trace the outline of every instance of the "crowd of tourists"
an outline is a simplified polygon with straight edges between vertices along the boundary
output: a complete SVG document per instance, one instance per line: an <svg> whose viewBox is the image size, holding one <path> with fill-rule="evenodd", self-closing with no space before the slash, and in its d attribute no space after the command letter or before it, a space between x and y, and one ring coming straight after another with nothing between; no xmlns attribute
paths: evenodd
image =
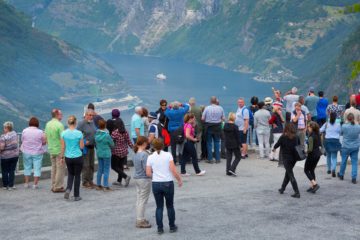
<svg viewBox="0 0 360 240"><path fill-rule="evenodd" d="M62 122L63 116L60 109L53 109L51 113L52 118L46 125L44 130L40 130L39 121L35 116L29 120L29 127L23 130L20 142L12 122L3 123L4 131L0 138L0 150L3 190L15 190L14 177L20 151L22 155L24 172L24 187L38 189L44 153L48 151L51 161L51 191L55 193L63 193L65 199L81 200L80 187L111 193L113 186L129 187L131 176L127 175L129 149L133 149L134 180L137 194L136 209L136 228L148 228L152 226L145 216L145 207L152 189L156 204L156 222L159 234L164 232L162 219L165 199L169 222L170 232L176 232L174 202L174 179L181 188L183 178L191 175L187 170L186 163L192 163L195 177L206 175L206 170L200 169L199 162L205 159L208 164L220 163L221 158L226 158L225 174L232 177L238 176L236 170L241 159L248 159L248 145L258 146L259 159L278 161L278 165L285 168L285 176L278 193L283 194L289 181L294 191L292 197L299 198L300 192L294 174L293 169L297 161L306 159L304 171L310 182L308 192L315 193L320 187L314 171L322 154L327 156L327 173L344 180L348 157L352 164L351 183L357 183L358 154L360 143L360 93L351 95L347 105L339 105L337 96L332 96L331 104L322 90L316 94L314 88L310 88L306 96L298 95L296 86L289 91L284 94L273 88L273 97L266 97L263 101L254 95L247 106L244 98L237 99L238 109L226 116L216 97L211 97L209 106L197 106L195 98L190 98L187 103L173 102L169 103L164 99L160 100L160 107L155 111L149 111L143 107L137 106L130 122L130 131L128 132L117 108L112 110L110 119L106 120L96 113L94 105L89 104L83 118L78 121L74 115L68 117L66 131ZM109 184L110 167L117 175L116 182ZM336 174L337 160L339 151L341 155L340 170ZM95 164L95 157L99 163L94 182ZM63 184L66 168L68 177L66 186ZM33 172L33 184L30 186L30 178ZM178 174L176 165L181 166ZM299 152L306 151L305 157ZM73 190L73 197L69 196Z"/></svg>

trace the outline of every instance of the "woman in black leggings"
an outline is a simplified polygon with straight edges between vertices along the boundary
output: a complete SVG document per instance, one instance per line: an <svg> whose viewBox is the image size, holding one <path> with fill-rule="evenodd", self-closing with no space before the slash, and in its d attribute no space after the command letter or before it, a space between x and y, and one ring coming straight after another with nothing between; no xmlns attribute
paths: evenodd
<svg viewBox="0 0 360 240"><path fill-rule="evenodd" d="M274 149L271 151L275 151L279 147L281 147L281 152L284 163L285 170L286 170L283 182L281 188L278 190L280 194L283 194L289 181L290 181L294 191L294 194L290 197L300 198L300 195L298 187L293 171L293 169L296 163L296 158L295 154L296 152L295 147L299 141L296 135L296 131L295 126L291 123L286 123L284 131L278 142L274 145Z"/></svg>
<svg viewBox="0 0 360 240"><path fill-rule="evenodd" d="M317 184L315 174L315 169L319 160L321 156L321 152L320 149L321 143L319 131L319 125L315 122L310 122L307 127L308 133L309 133L308 144L308 151L307 149L308 155L305 164L304 171L306 175L310 181L311 187L306 191L309 192L314 193L321 187Z"/></svg>

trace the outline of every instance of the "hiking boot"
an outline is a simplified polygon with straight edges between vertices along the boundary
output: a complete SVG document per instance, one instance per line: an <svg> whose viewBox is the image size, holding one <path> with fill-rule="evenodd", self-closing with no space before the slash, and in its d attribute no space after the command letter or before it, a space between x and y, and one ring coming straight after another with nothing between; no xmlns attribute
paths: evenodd
<svg viewBox="0 0 360 240"><path fill-rule="evenodd" d="M355 178L353 178L352 181L353 184L356 184L357 182Z"/></svg>
<svg viewBox="0 0 360 240"><path fill-rule="evenodd" d="M91 187L90 183L86 182L85 184L84 182L82 186L85 188L89 188L87 189L91 188Z"/></svg>
<svg viewBox="0 0 360 240"><path fill-rule="evenodd" d="M100 185L98 185L98 187L97 185L95 189L99 191L102 191L103 189L104 188Z"/></svg>
<svg viewBox="0 0 360 240"><path fill-rule="evenodd" d="M128 187L129 183L130 183L131 177L129 176L127 176L126 180L125 178L125 183L124 187Z"/></svg>
<svg viewBox="0 0 360 240"><path fill-rule="evenodd" d="M136 227L139 228L151 228L151 224L149 224L145 219L143 220L137 221L136 223Z"/></svg>
<svg viewBox="0 0 360 240"><path fill-rule="evenodd" d="M335 179L336 175L335 171L332 171L332 177L334 177Z"/></svg>

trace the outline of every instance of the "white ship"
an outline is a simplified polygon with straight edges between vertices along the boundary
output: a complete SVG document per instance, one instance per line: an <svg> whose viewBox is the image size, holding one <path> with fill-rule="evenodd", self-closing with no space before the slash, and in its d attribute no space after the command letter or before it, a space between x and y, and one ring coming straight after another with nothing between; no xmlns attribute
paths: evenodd
<svg viewBox="0 0 360 240"><path fill-rule="evenodd" d="M124 111L128 110L133 109L141 103L142 101L139 97L135 96L132 96L128 94L126 97L118 99L111 98L96 102L93 103L95 107L95 112L100 115L105 114L111 113L113 109L119 109L120 111ZM87 105L86 104L84 107L84 113L87 109Z"/></svg>
<svg viewBox="0 0 360 240"><path fill-rule="evenodd" d="M166 80L167 78L165 74L161 73L159 74L157 74L156 77L158 80Z"/></svg>

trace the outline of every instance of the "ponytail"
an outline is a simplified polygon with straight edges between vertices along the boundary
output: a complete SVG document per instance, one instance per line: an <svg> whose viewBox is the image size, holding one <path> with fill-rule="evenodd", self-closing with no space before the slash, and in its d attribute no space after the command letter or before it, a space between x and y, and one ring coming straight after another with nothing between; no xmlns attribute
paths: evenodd
<svg viewBox="0 0 360 240"><path fill-rule="evenodd" d="M148 138L147 138L143 136L139 136L137 139L136 143L134 145L133 149L135 153L137 153L139 149L139 147L143 145L143 144L148 142Z"/></svg>
<svg viewBox="0 0 360 240"><path fill-rule="evenodd" d="M347 121L351 123L351 125L355 125L355 121L354 114L353 113L349 113L347 116Z"/></svg>

